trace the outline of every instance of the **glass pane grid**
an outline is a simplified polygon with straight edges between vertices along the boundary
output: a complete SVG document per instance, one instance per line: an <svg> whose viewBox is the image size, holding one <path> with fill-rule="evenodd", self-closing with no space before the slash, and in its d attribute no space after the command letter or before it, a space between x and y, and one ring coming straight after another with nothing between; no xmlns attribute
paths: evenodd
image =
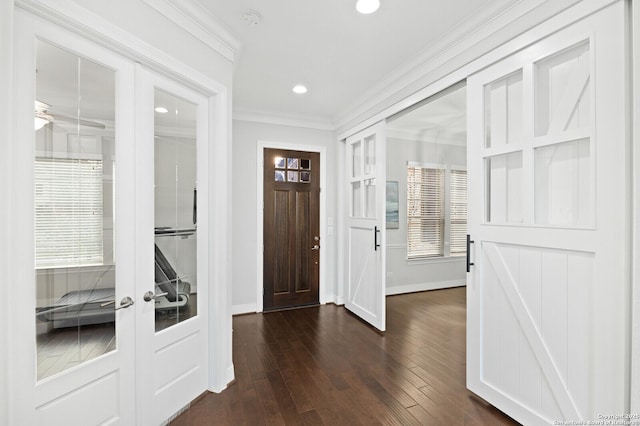
<svg viewBox="0 0 640 426"><path fill-rule="evenodd" d="M292 157L276 157L274 161L275 170L274 175L274 181L279 182L310 183L311 179L311 159L303 159Z"/></svg>

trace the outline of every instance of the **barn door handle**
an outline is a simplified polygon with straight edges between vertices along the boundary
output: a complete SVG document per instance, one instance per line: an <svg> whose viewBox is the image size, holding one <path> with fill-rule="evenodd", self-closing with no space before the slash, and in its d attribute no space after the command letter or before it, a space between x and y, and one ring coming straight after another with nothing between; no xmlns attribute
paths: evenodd
<svg viewBox="0 0 640 426"><path fill-rule="evenodd" d="M472 243L474 243L469 234L467 234L466 237L466 272L470 272L470 267L475 265L470 260L470 247Z"/></svg>
<svg viewBox="0 0 640 426"><path fill-rule="evenodd" d="M377 226L374 226L374 250L377 251L377 248L381 246L378 243L377 237L380 230L378 230Z"/></svg>

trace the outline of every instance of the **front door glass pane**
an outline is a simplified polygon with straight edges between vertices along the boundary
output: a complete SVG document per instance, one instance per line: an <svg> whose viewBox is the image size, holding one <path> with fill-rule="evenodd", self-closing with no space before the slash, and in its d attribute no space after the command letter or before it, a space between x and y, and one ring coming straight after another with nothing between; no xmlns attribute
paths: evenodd
<svg viewBox="0 0 640 426"><path fill-rule="evenodd" d="M197 109L196 105L163 90L155 89L154 152L155 187L154 203L155 219L155 242L154 246L156 295L155 302L155 330L160 331L197 315L197 275L196 271L197 229L197 208L196 123Z"/></svg>
<svg viewBox="0 0 640 426"><path fill-rule="evenodd" d="M77 55L38 40L36 47L36 96L34 109L35 147L34 170L34 242L35 252L37 379L43 379L116 349L114 301L116 284L114 245L115 113L115 72Z"/></svg>

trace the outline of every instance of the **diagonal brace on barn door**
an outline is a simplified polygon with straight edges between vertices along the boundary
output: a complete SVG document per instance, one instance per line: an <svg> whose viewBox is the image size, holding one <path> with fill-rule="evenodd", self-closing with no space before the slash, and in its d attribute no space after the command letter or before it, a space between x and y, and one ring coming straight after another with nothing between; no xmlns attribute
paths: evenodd
<svg viewBox="0 0 640 426"><path fill-rule="evenodd" d="M578 409L565 384L558 368L551 357L538 328L535 324L533 318L524 301L515 281L509 271L504 260L495 243L483 242L482 247L488 259L491 263L498 277L500 285L506 296L533 352L561 410L566 419L581 419Z"/></svg>

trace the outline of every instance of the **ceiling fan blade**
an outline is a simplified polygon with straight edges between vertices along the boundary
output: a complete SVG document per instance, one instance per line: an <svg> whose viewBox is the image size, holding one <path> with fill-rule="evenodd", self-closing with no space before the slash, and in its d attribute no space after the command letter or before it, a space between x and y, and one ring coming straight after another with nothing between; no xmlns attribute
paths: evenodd
<svg viewBox="0 0 640 426"><path fill-rule="evenodd" d="M79 124L83 126L94 127L94 128L105 129L106 126L104 124L93 121L66 116L62 115L52 114L47 114L57 121L74 124Z"/></svg>

